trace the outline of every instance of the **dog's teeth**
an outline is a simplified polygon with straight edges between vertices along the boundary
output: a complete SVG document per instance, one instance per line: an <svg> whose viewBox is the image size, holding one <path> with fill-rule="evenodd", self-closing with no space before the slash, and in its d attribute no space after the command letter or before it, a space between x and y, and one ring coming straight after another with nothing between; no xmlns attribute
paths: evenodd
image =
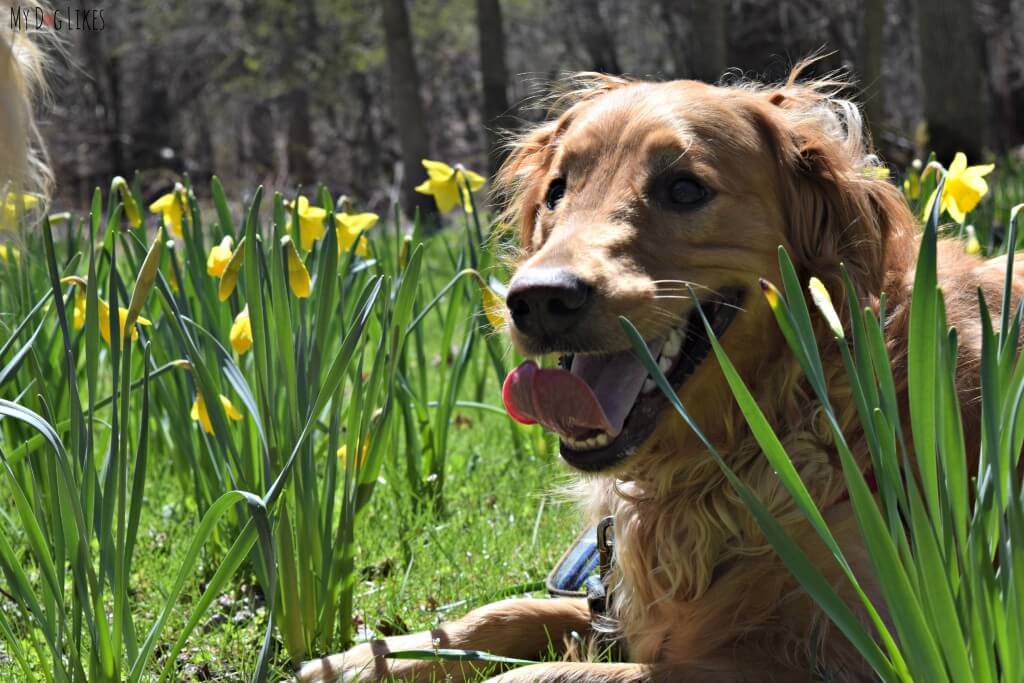
<svg viewBox="0 0 1024 683"><path fill-rule="evenodd" d="M645 381L642 388L642 393L648 393L653 391L657 388L657 384L653 378L648 377Z"/></svg>
<svg viewBox="0 0 1024 683"><path fill-rule="evenodd" d="M604 446L609 442L609 438L608 434L602 432L591 440L596 441L595 446Z"/></svg>
<svg viewBox="0 0 1024 683"><path fill-rule="evenodd" d="M663 373L668 372L672 365L673 359L670 357L662 356L657 364Z"/></svg>
<svg viewBox="0 0 1024 683"><path fill-rule="evenodd" d="M662 351L663 356L671 358L675 357L681 349L682 338L678 330L672 329L668 335Z"/></svg>

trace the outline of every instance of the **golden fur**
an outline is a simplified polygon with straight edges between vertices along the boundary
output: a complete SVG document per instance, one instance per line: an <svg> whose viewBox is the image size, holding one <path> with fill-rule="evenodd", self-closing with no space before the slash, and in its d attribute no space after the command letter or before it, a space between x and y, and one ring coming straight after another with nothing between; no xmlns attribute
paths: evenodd
<svg viewBox="0 0 1024 683"><path fill-rule="evenodd" d="M48 195L52 181L43 146L36 126L32 108L33 99L44 91L43 55L38 40L31 39L29 30L12 30L9 19L11 8L0 4L0 202L8 191L32 193L44 197ZM44 41L53 42L53 38L41 36Z"/></svg>
<svg viewBox="0 0 1024 683"><path fill-rule="evenodd" d="M822 409L805 382L757 286L760 277L779 283L776 246L786 246L803 282L813 275L825 281L836 303L844 302L839 266L847 265L861 305L876 308L883 291L887 298L886 337L900 391L906 394L905 351L918 228L899 191L876 171L855 106L839 98L835 81L798 82L799 68L783 86L716 86L690 81L651 83L588 74L566 100L562 114L519 138L498 180L521 238L520 273L539 266L567 268L594 285L597 299L573 341L580 349L616 351L628 347L616 317L627 314L648 339L663 333L691 310L683 282L712 290L740 285L748 294L721 342L754 393L870 595L878 598ZM670 410L663 411L652 438L613 471L582 477L577 490L590 519L615 515L616 560L612 581L614 613L600 628L619 638L631 664L568 662L534 665L499 675L502 681L805 681L815 675L834 681L872 680L872 672L785 569L738 496L687 426ZM302 680L375 680L387 674L417 682L444 673L459 681L468 671L457 665L385 660L378 656L390 649L439 646L488 650L515 657L535 657L571 632L591 633L587 610L580 600L510 600L485 607L437 631L370 643L306 665ZM808 527L751 436L714 359L709 356L679 390L681 400L734 469L795 538L852 607L857 603L832 559ZM969 447L977 444L977 371L980 343L975 287L983 286L993 311L998 311L1003 274L1001 264L966 256L958 243L940 243L940 272L949 321L960 330L959 386ZM824 322L816 321L831 398L859 463L869 462L840 358ZM657 205L647 190L667 168L691 174L714 189L717 197L700 210L681 214ZM568 190L557 211L543 209L545 190L554 177L567 177ZM526 354L543 352L532 339L513 329L512 340Z"/></svg>

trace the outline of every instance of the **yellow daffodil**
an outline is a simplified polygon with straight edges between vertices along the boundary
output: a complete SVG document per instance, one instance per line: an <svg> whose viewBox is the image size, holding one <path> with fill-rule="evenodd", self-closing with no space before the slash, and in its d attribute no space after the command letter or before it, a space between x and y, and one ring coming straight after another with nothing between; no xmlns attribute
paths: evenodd
<svg viewBox="0 0 1024 683"><path fill-rule="evenodd" d="M75 295L73 313L73 327L76 329L81 329L84 327L86 314L86 295L83 287L77 287Z"/></svg>
<svg viewBox="0 0 1024 683"><path fill-rule="evenodd" d="M957 223L963 223L967 213L974 209L982 198L988 191L988 184L983 178L994 169L994 164L968 166L965 153L958 152L945 174L945 180L940 205L940 212L947 212ZM937 188L927 202L923 216L926 221L931 212L936 198Z"/></svg>
<svg viewBox="0 0 1024 683"><path fill-rule="evenodd" d="M98 302L99 308L99 331L103 339L108 345L111 343L110 332L110 308L108 303L100 298ZM119 315L119 326L122 342L126 333L124 329L128 314L128 309L124 307L119 307L118 311ZM139 315L136 321L138 325L143 325L147 326L151 325L151 321ZM139 337L137 327L133 325L130 336L131 341L137 341ZM84 323L84 311L83 313L83 325Z"/></svg>
<svg viewBox="0 0 1024 683"><path fill-rule="evenodd" d="M979 255L981 252L981 246L976 234L975 229L973 225L967 225L966 228L967 238L965 246L965 252L972 255Z"/></svg>
<svg viewBox="0 0 1024 683"><path fill-rule="evenodd" d="M469 194L478 190L485 184L485 179L481 176L458 165L454 168L443 162L423 159L422 163L428 174L428 179L415 188L417 192L434 196L438 209L442 213L447 213L461 203L465 211L472 212L472 203Z"/></svg>
<svg viewBox="0 0 1024 683"><path fill-rule="evenodd" d="M285 251L289 285L296 298L306 298L310 296L311 288L311 281L310 276L292 241L291 237L286 235L281 241L282 247Z"/></svg>
<svg viewBox="0 0 1024 683"><path fill-rule="evenodd" d="M197 392L196 397L192 406L190 415L192 420L198 421L205 432L211 434L213 433L213 427L206 406L205 402L201 394ZM228 398L221 394L219 397L225 413L228 418L235 421L240 421L242 417L241 413L236 409Z"/></svg>
<svg viewBox="0 0 1024 683"><path fill-rule="evenodd" d="M0 230L12 230L17 226L18 218L39 204L39 198L35 195L11 192L8 192L4 200L2 214L0 214Z"/></svg>
<svg viewBox="0 0 1024 683"><path fill-rule="evenodd" d="M244 254L243 249L246 241L246 237L242 237L232 253L221 275L218 290L218 299L225 302L231 295L235 288L242 263Z"/></svg>
<svg viewBox="0 0 1024 683"><path fill-rule="evenodd" d="M839 339L844 339L844 332L838 315L834 307L829 293L822 281L816 277L811 277L809 283L808 288L813 302L822 314L833 333Z"/></svg>
<svg viewBox="0 0 1024 683"><path fill-rule="evenodd" d="M301 248L305 251L309 251L315 242L323 238L326 233L326 223L327 213L325 209L311 204L305 196L300 196L296 201L296 207L299 220L299 232Z"/></svg>
<svg viewBox="0 0 1024 683"><path fill-rule="evenodd" d="M133 227L138 228L142 226L142 217L134 196L126 180L120 176L116 176L112 182L112 187L117 189L121 200L125 217Z"/></svg>
<svg viewBox="0 0 1024 683"><path fill-rule="evenodd" d="M165 223L171 235L177 238L183 238L182 221L186 203L186 191L179 182L172 191L163 195L149 205L149 212L162 214Z"/></svg>
<svg viewBox="0 0 1024 683"><path fill-rule="evenodd" d="M215 277L221 277L232 257L232 251L233 239L230 235L224 237L218 245L213 246L210 250L207 261L207 270L209 274Z"/></svg>
<svg viewBox="0 0 1024 683"><path fill-rule="evenodd" d="M374 227L379 220L379 216L375 213L368 212L352 214L345 212L335 214L339 255L349 250L358 237L358 243L355 248L355 253L364 258L368 256L367 239L362 233Z"/></svg>
<svg viewBox="0 0 1024 683"><path fill-rule="evenodd" d="M14 247L9 247L5 244L0 244L0 261L7 263L18 260L20 257L20 251Z"/></svg>
<svg viewBox="0 0 1024 683"><path fill-rule="evenodd" d="M230 344L239 355L243 354L251 348L253 341L251 325L248 308L246 305L234 319L229 335Z"/></svg>

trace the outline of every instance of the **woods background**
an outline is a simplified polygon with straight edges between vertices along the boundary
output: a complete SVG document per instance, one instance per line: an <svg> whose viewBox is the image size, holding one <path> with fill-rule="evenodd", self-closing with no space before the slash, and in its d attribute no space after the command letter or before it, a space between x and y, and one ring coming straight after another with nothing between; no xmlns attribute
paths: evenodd
<svg viewBox="0 0 1024 683"><path fill-rule="evenodd" d="M319 182L369 208L384 209L394 199L430 210L432 199L410 192L423 173L418 160L426 156L492 171L500 161L499 130L514 129L543 115L528 103L550 81L575 70L595 70L641 77L719 80L730 67L729 77L780 79L797 59L820 50L827 54L816 70L847 68L854 76L877 145L885 159L898 166L933 148L946 163L958 149L972 158L1010 151L1024 141L1024 0L648 0L309 0L229 0L221 2L144 0L104 4L103 30L64 32L66 49L51 80L52 99L43 115L43 130L58 180L57 205L85 206L95 186L140 171L144 193L159 194L185 171L201 189L215 171L232 192L250 191L259 183L285 191Z"/></svg>

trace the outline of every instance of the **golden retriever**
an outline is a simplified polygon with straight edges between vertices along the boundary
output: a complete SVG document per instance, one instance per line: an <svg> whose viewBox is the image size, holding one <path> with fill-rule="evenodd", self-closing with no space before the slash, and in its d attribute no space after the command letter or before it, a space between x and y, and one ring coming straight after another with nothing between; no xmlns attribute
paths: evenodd
<svg viewBox="0 0 1024 683"><path fill-rule="evenodd" d="M0 5L0 94L0 204L6 203L8 192L27 193L44 196L48 193L51 177L33 115L32 98L43 90L43 56L39 40L30 39L28 22L23 22L21 29L10 26L11 7ZM42 42L54 43L53 38L43 36Z"/></svg>
<svg viewBox="0 0 1024 683"><path fill-rule="evenodd" d="M780 282L776 248L786 246L804 283L812 275L824 281L836 302L843 302L840 264L846 264L861 304L877 308L882 292L888 297L885 331L899 387L906 392L905 349L919 227L901 194L883 175L864 138L858 108L837 96L840 84L826 80L800 83L798 67L784 84L717 86L692 81L648 82L588 74L558 117L521 136L498 179L521 237L522 254L507 296L511 339L524 355L562 354L562 369L523 364L506 380L506 404L514 417L558 432L563 460L581 472L579 492L590 520L613 514L616 543L609 616L595 625L580 599L516 599L490 604L434 631L363 643L344 653L305 664L301 680L463 680L476 674L468 664L384 659L388 651L437 647L476 649L529 660L564 646L569 634L604 630L620 644L627 663L562 661L532 665L498 674L495 681L536 682L873 680L872 671L785 568L719 468L633 358L617 317L634 320L688 410L735 470L798 541L851 607L858 601L758 449L695 318L698 304L707 314L728 353L772 423L867 591L881 608L823 411L790 353L759 287L759 278ZM960 330L959 380L968 442L976 447L980 325L974 291L981 285L998 312L1004 266L964 254L960 242L944 242L938 250L949 321ZM840 357L823 320L818 331L832 399L861 464L869 462ZM689 300L686 285L692 283L702 301Z"/></svg>

